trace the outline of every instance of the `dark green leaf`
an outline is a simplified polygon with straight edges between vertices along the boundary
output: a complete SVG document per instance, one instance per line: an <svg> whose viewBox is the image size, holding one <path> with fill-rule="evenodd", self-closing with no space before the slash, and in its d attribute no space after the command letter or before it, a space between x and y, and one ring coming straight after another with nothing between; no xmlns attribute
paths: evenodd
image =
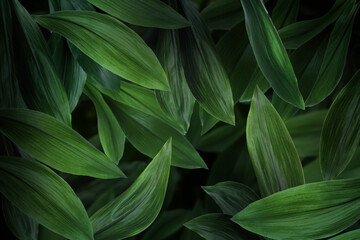
<svg viewBox="0 0 360 240"><path fill-rule="evenodd" d="M267 196L279 191L299 185L304 184L304 178L301 163L295 147L283 121L269 101L266 98L259 88L256 87L247 121L246 131L247 143L248 148L257 178L260 189L263 196Z"/></svg>
<svg viewBox="0 0 360 240"><path fill-rule="evenodd" d="M297 18L300 2L300 0L277 0L271 16L274 26L278 29L295 22Z"/></svg>
<svg viewBox="0 0 360 240"><path fill-rule="evenodd" d="M73 174L90 176L100 178L116 178L125 176L119 168L114 163L98 150L94 147L79 134L58 120L46 114L32 110L20 109L0 109L0 131L23 150L38 160L58 170Z"/></svg>
<svg viewBox="0 0 360 240"><path fill-rule="evenodd" d="M106 103L101 94L96 88L89 84L87 84L83 92L90 98L94 105L97 113L98 130L99 134L100 141L105 153L111 160L117 164L123 155L125 142L125 135L119 125L114 115L109 107Z"/></svg>
<svg viewBox="0 0 360 240"><path fill-rule="evenodd" d="M244 209L248 205L253 202L259 199L259 198L253 190L245 185L235 182L228 181L226 182L221 182L213 186L202 187L207 194L212 197L217 204L225 214L233 216L240 211Z"/></svg>
<svg viewBox="0 0 360 240"><path fill-rule="evenodd" d="M232 218L238 224L248 230L273 239L316 239L328 237L340 232L353 224L360 219L360 178L354 178L352 179L327 181L316 183L307 184L282 191L255 202L251 204Z"/></svg>
<svg viewBox="0 0 360 240"><path fill-rule="evenodd" d="M116 74L124 78L146 87L151 88L164 90L168 90L168 83L164 72L154 53L134 31L119 21L109 16L95 12L83 11L62 11L47 15L35 17L35 20L40 24L50 30L58 33L66 38L87 55L104 67ZM94 45L102 47L94 48Z"/></svg>
<svg viewBox="0 0 360 240"><path fill-rule="evenodd" d="M193 95L204 109L209 113L218 119L227 123L234 124L235 119L234 114L234 104L231 89L227 75L217 55L215 46L208 30L200 15L189 0L185 0L180 2L181 4L186 16L191 24L191 28L181 29L179 33L185 74L188 85Z"/></svg>
<svg viewBox="0 0 360 240"><path fill-rule="evenodd" d="M84 207L69 185L61 178L50 169L38 162L31 160L19 158L3 157L0 160L0 190L12 203L35 220L53 231L66 237L72 239L93 239L93 231L87 214Z"/></svg>
<svg viewBox="0 0 360 240"><path fill-rule="evenodd" d="M170 138L165 144L158 154L154 158L144 171L139 176L135 181L128 189L115 199L106 205L94 214L91 218L96 240L107 239L123 239L135 235L148 227L155 219L160 211L165 196L171 163L172 146Z"/></svg>
<svg viewBox="0 0 360 240"><path fill-rule="evenodd" d="M348 165L360 143L360 70L358 70L347 85L345 86L337 96L330 108L328 113L326 116L321 134L320 147L320 152L319 156L322 173L325 179L332 179L339 175L346 167Z"/></svg>
<svg viewBox="0 0 360 240"><path fill-rule="evenodd" d="M297 79L286 51L276 30L261 0L249 1L241 0L245 15L245 21L249 39L256 59L261 70L277 94L285 101L301 109L305 108L304 102L298 87Z"/></svg>
<svg viewBox="0 0 360 240"><path fill-rule="evenodd" d="M138 0L134 1L122 0L115 1L109 0L87 0L91 3L97 7L123 21L136 25L147 27L155 27L169 29L173 29L185 27L189 25L188 21L184 17L178 13L168 5L158 0Z"/></svg>
<svg viewBox="0 0 360 240"><path fill-rule="evenodd" d="M351 231L350 231L337 236L330 239L331 240L358 240L360 237L360 229L355 230Z"/></svg>

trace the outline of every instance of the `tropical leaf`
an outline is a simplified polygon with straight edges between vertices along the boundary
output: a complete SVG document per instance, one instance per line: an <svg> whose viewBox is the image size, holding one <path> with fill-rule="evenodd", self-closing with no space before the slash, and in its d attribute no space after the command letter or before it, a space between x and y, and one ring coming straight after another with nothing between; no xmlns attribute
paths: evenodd
<svg viewBox="0 0 360 240"><path fill-rule="evenodd" d="M89 218L81 202L67 183L50 169L38 162L26 159L9 157L1 157L0 160L0 189L1 193L17 207L36 221L57 233L71 239L93 239L93 232Z"/></svg>
<svg viewBox="0 0 360 240"><path fill-rule="evenodd" d="M58 120L46 114L32 110L22 109L0 109L0 132L7 137L23 150L38 160L58 170L73 174L90 176L100 178L116 178L125 176L119 168L109 159L102 153L94 147L79 134Z"/></svg>
<svg viewBox="0 0 360 240"><path fill-rule="evenodd" d="M112 201L104 206L91 217L91 219L95 234L95 238L99 240L104 239L123 239L135 235L148 227L155 219L160 211L165 196L171 163L172 148L171 139L169 139L160 151L146 168L128 189Z"/></svg>
<svg viewBox="0 0 360 240"><path fill-rule="evenodd" d="M330 108L328 113L326 116L321 134L320 145L320 152L319 156L321 168L324 179L331 179L337 177L346 167L349 163L358 147L360 142L360 70L358 70L347 85L345 86L337 96Z"/></svg>
<svg viewBox="0 0 360 240"><path fill-rule="evenodd" d="M360 178L355 178L351 179L327 181L302 185L276 193L253 203L233 217L232 220L248 230L273 239L313 239L326 238L342 231L353 224L360 219L360 191L359 186L360 182Z"/></svg>
<svg viewBox="0 0 360 240"><path fill-rule="evenodd" d="M246 131L247 145L257 178L260 189L263 196L267 196L279 191L299 185L304 184L304 178L301 163L295 147L283 121L269 101L268 101L259 88L257 88L254 93L250 110L247 121Z"/></svg>
<svg viewBox="0 0 360 240"><path fill-rule="evenodd" d="M175 29L185 27L190 25L187 20L168 5L160 1L156 0L141 0L133 1L121 0L117 1L105 0L87 0L91 3L97 7L119 19L132 24L147 27L155 27L169 29Z"/></svg>
<svg viewBox="0 0 360 240"><path fill-rule="evenodd" d="M121 77L134 82L145 87L164 90L168 90L168 83L164 72L154 53L135 32L119 21L109 16L95 12L83 11L62 11L47 15L34 17L40 25L65 37L83 52L99 64ZM102 47L93 48L94 45Z"/></svg>

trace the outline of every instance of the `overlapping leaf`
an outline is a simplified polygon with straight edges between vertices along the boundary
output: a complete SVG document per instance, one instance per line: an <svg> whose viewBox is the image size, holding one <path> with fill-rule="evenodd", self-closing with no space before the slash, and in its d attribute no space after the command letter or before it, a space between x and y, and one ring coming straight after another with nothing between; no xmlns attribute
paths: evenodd
<svg viewBox="0 0 360 240"><path fill-rule="evenodd" d="M35 17L35 20L40 24L50 30L58 33L66 38L87 55L101 65L116 74L124 78L146 87L151 88L164 90L168 90L168 84L166 76L154 53L134 31L119 21L110 16L94 12L84 11L62 11L47 15ZM99 46L94 49L94 45Z"/></svg>
<svg viewBox="0 0 360 240"><path fill-rule="evenodd" d="M255 202L251 204L232 218L233 221L248 230L273 239L315 239L326 238L342 231L353 224L360 219L360 178L354 178L352 179L327 181L316 183L307 184L282 191Z"/></svg>
<svg viewBox="0 0 360 240"><path fill-rule="evenodd" d="M71 239L93 239L93 232L89 218L80 200L75 194L69 185L61 178L50 169L38 162L31 160L21 158L5 157L0 157L0 192L16 206L35 220L53 231Z"/></svg>
<svg viewBox="0 0 360 240"><path fill-rule="evenodd" d="M295 147L283 121L269 101L268 101L259 88L257 88L254 93L250 110L247 121L246 133L248 150L252 161L262 195L267 196L279 191L292 187L303 184L304 180L303 172L300 160Z"/></svg>
<svg viewBox="0 0 360 240"><path fill-rule="evenodd" d="M355 230L344 233L330 239L331 240L356 240L360 238L360 229L356 230Z"/></svg>
<svg viewBox="0 0 360 240"><path fill-rule="evenodd" d="M160 211L166 192L171 163L172 148L171 139L168 140L160 151L146 168L129 188L115 199L103 207L92 216L91 219L95 234L95 238L99 240L104 239L123 239L135 235L148 227L155 219Z"/></svg>
<svg viewBox="0 0 360 240"><path fill-rule="evenodd" d="M73 174L90 176L100 178L111 178L124 177L122 171L109 159L102 153L94 147L79 134L58 120L46 114L32 110L20 109L0 109L0 132L10 139L23 150L38 160L58 170Z"/></svg>

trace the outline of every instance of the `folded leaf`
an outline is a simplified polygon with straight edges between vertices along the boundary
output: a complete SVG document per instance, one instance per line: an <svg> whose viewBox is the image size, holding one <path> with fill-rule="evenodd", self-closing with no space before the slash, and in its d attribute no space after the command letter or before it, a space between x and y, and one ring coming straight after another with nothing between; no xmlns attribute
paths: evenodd
<svg viewBox="0 0 360 240"><path fill-rule="evenodd" d="M339 235L330 239L331 240L356 240L360 238L360 229L355 230L351 231L350 231Z"/></svg>
<svg viewBox="0 0 360 240"><path fill-rule="evenodd" d="M245 21L249 39L256 59L261 70L266 78L269 82L276 93L285 101L301 109L305 108L304 102L298 87L297 79L286 51L266 9L261 0L249 1L241 0L245 15Z"/></svg>
<svg viewBox="0 0 360 240"><path fill-rule="evenodd" d="M119 125L114 115L109 107L106 103L101 94L96 88L89 84L87 84L83 92L90 98L94 105L97 113L98 129L100 141L105 153L111 160L117 164L121 158L123 154L125 145L125 135Z"/></svg>
<svg viewBox="0 0 360 240"><path fill-rule="evenodd" d="M171 163L172 149L171 139L169 139L160 151L146 168L128 189L115 199L103 207L92 216L91 220L97 240L106 239L123 239L137 234L147 228L155 219L160 211L161 207L163 203L167 187Z"/></svg>
<svg viewBox="0 0 360 240"><path fill-rule="evenodd" d="M15 61L17 72L17 76L23 99L28 107L32 109L44 112L53 116L70 126L71 119L69 103L64 89L58 76L44 37L41 31L25 8L16 0L10 1L12 6L13 15L14 37L14 46Z"/></svg>
<svg viewBox="0 0 360 240"><path fill-rule="evenodd" d="M190 221L184 224L184 226L191 230L195 232L204 238L208 240L237 240L254 239L258 239L246 231L240 228L234 223L230 221L230 216L225 215L220 213L211 213L209 214L205 214L193 219Z"/></svg>
<svg viewBox="0 0 360 240"><path fill-rule="evenodd" d="M156 0L138 0L134 1L120 0L116 1L108 0L87 0L91 3L97 7L119 19L132 24L147 27L155 27L169 29L173 29L185 27L189 25L188 21L184 17L178 13L168 5L160 1Z"/></svg>
<svg viewBox="0 0 360 240"><path fill-rule="evenodd" d="M196 168L207 168L205 163L194 148L185 137L164 122L152 116L129 106L113 100L109 98L104 98L112 110L127 138L130 142L137 150L150 157L154 157L157 153L157 152L166 141L168 139L172 136L173 142L173 152L172 165L174 166L191 169Z"/></svg>
<svg viewBox="0 0 360 240"><path fill-rule="evenodd" d="M304 176L300 160L295 147L283 121L269 101L266 98L259 88L256 87L247 121L246 131L247 145L257 178L260 189L263 196L267 196L272 194L304 183Z"/></svg>
<svg viewBox="0 0 360 240"><path fill-rule="evenodd" d="M319 156L321 168L324 179L331 179L337 177L346 167L349 163L358 147L360 142L360 70L358 70L347 85L345 86L337 96L330 108L328 113L326 116L321 134L320 145L320 152Z"/></svg>
<svg viewBox="0 0 360 240"><path fill-rule="evenodd" d="M69 185L61 178L50 169L38 162L26 159L9 157L0 157L0 190L3 195L17 207L36 221L57 233L71 239L93 239L93 231L87 214L84 207Z"/></svg>
<svg viewBox="0 0 360 240"><path fill-rule="evenodd" d="M248 230L273 239L315 239L326 238L342 231L353 224L360 219L360 178L354 178L352 179L327 181L315 183L307 184L282 191L255 202L251 204L232 218L233 221Z"/></svg>
<svg viewBox="0 0 360 240"><path fill-rule="evenodd" d="M233 216L237 213L242 210L246 207L251 203L259 199L259 198L253 190L245 185L235 182L227 181L225 182L220 182L213 186L202 187L207 194L214 199L214 200L224 213L225 214Z"/></svg>
<svg viewBox="0 0 360 240"><path fill-rule="evenodd" d="M56 119L46 114L32 110L22 109L0 109L0 132L13 141L16 145L36 159L60 171L73 174L90 176L100 178L116 178L125 176L119 168L114 163L76 132Z"/></svg>
<svg viewBox="0 0 360 240"><path fill-rule="evenodd" d="M164 90L168 90L168 83L164 72L154 53L134 31L119 21L110 16L94 12L82 11L62 11L47 15L35 17L35 20L44 27L65 37L83 52L95 61L101 65L119 76L134 82L145 87ZM95 48L93 46L102 46Z"/></svg>
<svg viewBox="0 0 360 240"><path fill-rule="evenodd" d="M349 45L351 36L353 23L358 9L359 5L350 4L339 18L337 21L331 34L329 40L324 57L319 73L311 91L308 97L305 102L306 106L313 106L323 101L326 97L330 95L335 88L339 82L342 76L345 66L347 54L347 50Z"/></svg>
<svg viewBox="0 0 360 240"><path fill-rule="evenodd" d="M186 0L180 2L186 16L191 24L191 28L181 29L179 34L185 74L188 85L193 95L202 107L209 113L218 119L227 123L234 124L235 119L233 110L234 104L230 85L228 77L217 55L215 45L205 24L201 19L200 15L190 1Z"/></svg>
<svg viewBox="0 0 360 240"><path fill-rule="evenodd" d="M170 91L156 91L156 97L162 109L181 126L183 133L186 133L190 125L190 121L194 105L195 100L187 84L181 60L181 55L179 37L178 31L174 30L163 30L159 36L157 51L158 58L164 69L167 75L168 81L169 81Z"/></svg>

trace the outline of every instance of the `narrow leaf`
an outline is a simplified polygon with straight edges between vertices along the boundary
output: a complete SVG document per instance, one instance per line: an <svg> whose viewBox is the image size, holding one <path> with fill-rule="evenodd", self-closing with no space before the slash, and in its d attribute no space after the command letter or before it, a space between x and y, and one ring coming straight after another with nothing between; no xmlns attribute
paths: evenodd
<svg viewBox="0 0 360 240"><path fill-rule="evenodd" d="M94 147L79 134L56 119L46 114L32 110L22 109L0 109L0 132L10 139L23 150L38 160L56 169L67 173L90 176L100 178L116 178L125 176L119 168L114 163L98 150Z"/></svg>
<svg viewBox="0 0 360 240"><path fill-rule="evenodd" d="M245 15L245 21L249 39L254 52L255 57L262 72L271 85L275 92L285 101L301 109L305 108L304 102L298 87L297 79L286 51L266 9L261 0L249 1L241 0Z"/></svg>
<svg viewBox="0 0 360 240"><path fill-rule="evenodd" d="M88 56L101 65L119 76L134 82L145 87L164 90L168 90L168 83L164 72L154 53L134 31L119 21L110 16L94 12L82 11L62 11L47 15L35 17L35 19L38 23L52 31L58 33L66 38ZM102 46L96 48L93 46Z"/></svg>
<svg viewBox="0 0 360 240"><path fill-rule="evenodd" d="M132 24L147 27L155 27L169 29L173 29L185 27L189 25L188 21L184 17L178 13L168 5L160 1L156 0L138 0L134 1L120 0L116 1L108 0L87 0L91 3L97 7L119 19Z"/></svg>
<svg viewBox="0 0 360 240"><path fill-rule="evenodd" d="M163 203L167 187L171 163L172 148L171 139L169 139L160 151L146 168L128 189L115 199L106 205L94 214L91 218L96 240L107 239L123 239L137 234L147 228L155 219L160 211L161 207Z"/></svg>
<svg viewBox="0 0 360 240"><path fill-rule="evenodd" d="M253 99L247 121L246 133L248 150L252 161L262 195L267 196L279 191L299 185L304 184L304 178L301 163L295 147L283 121L272 105L266 98L258 87L254 93Z"/></svg>
<svg viewBox="0 0 360 240"><path fill-rule="evenodd" d="M61 178L50 169L38 162L26 159L9 157L0 157L0 192L10 201L16 206L35 220L53 231L66 237L72 239L93 239L93 231L87 214L84 207L69 185Z"/></svg>
<svg viewBox="0 0 360 240"><path fill-rule="evenodd" d="M326 238L342 231L353 224L360 219L360 178L354 178L352 179L327 181L315 183L307 184L282 191L255 202L251 204L232 218L233 221L248 230L273 239L315 239Z"/></svg>
<svg viewBox="0 0 360 240"><path fill-rule="evenodd" d="M320 146L320 156L319 154L321 168L324 179L331 179L337 177L347 166L358 148L360 141L360 70L358 70L347 85L345 86L337 96L330 108L328 113L326 116L323 128L321 133Z"/></svg>

